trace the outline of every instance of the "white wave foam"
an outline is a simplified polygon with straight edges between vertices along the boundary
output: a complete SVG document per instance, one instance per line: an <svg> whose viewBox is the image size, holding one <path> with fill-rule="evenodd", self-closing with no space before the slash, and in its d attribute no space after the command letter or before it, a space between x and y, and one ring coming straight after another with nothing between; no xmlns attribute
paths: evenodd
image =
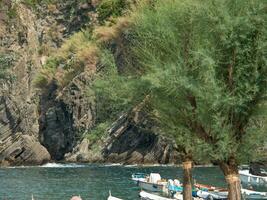
<svg viewBox="0 0 267 200"><path fill-rule="evenodd" d="M77 168L89 166L85 164L77 164L73 163L69 164L68 162L68 164L60 163L47 163L47 164L36 166L15 166L3 167L6 168L14 169L19 168L40 168L38 167L43 168Z"/></svg>
<svg viewBox="0 0 267 200"><path fill-rule="evenodd" d="M124 167L129 168L134 168L142 166L137 164L133 164L131 165L124 165Z"/></svg>
<svg viewBox="0 0 267 200"><path fill-rule="evenodd" d="M123 166L123 164L119 163L115 163L111 164L106 164L103 166L107 167L118 166Z"/></svg>
<svg viewBox="0 0 267 200"><path fill-rule="evenodd" d="M21 165L23 166L14 166L2 167L3 168L13 169L14 168L30 168L32 166L25 166Z"/></svg>
<svg viewBox="0 0 267 200"><path fill-rule="evenodd" d="M49 163L45 164L41 166L38 167L49 168L73 168L84 167L87 165L81 164L77 164L73 163L71 164L55 163Z"/></svg>

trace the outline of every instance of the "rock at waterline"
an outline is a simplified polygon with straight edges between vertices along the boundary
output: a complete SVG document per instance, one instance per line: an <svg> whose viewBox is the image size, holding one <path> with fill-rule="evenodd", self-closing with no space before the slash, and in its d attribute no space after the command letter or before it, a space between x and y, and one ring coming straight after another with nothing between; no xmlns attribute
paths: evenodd
<svg viewBox="0 0 267 200"><path fill-rule="evenodd" d="M19 165L23 163L24 164L34 164L39 165L49 161L51 159L50 155L44 146L41 145L34 136L26 135L21 134L23 133L17 133L12 137L7 138L2 148L5 150L0 153L0 164L5 165Z"/></svg>

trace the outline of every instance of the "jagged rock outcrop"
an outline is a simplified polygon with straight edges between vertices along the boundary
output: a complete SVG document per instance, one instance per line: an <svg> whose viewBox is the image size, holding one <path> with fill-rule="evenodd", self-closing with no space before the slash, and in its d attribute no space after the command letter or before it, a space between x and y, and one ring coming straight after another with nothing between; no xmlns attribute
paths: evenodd
<svg viewBox="0 0 267 200"><path fill-rule="evenodd" d="M36 139L36 137L20 133L16 133L16 134L5 139L5 144L1 145L0 154L1 155L0 159L0 163L2 163L6 165L19 165L24 164L22 165L28 164L26 165L37 164L42 164L49 161L51 159L49 154L45 147L40 144Z"/></svg>
<svg viewBox="0 0 267 200"><path fill-rule="evenodd" d="M49 4L42 4L32 8L21 2L17 2L9 0L0 1L0 67L6 70L8 74L0 75L0 82L0 162L6 163L6 159L11 164L39 164L49 160L51 154L53 159L61 159L65 153L71 151L75 144L79 132L87 128L93 123L93 117L94 113L91 101L86 99L86 87L87 81L91 79L90 76L82 75L74 79L60 94L56 93L53 83L48 90L48 94L44 94L40 96L34 85L33 80L39 72L46 60L49 48L57 48L61 45L62 41L72 33L80 29L86 25L85 21L91 23L90 17L95 8L91 4L79 3L76 1L58 1L55 5ZM31 143L26 138L30 136ZM72 15L68 14L72 11Z"/></svg>
<svg viewBox="0 0 267 200"><path fill-rule="evenodd" d="M133 119L128 114L124 114L115 122L109 131L109 138L105 142L105 147L103 151L103 158L109 162L116 162L128 164L138 163L139 164L146 164L161 163L159 164L175 163L179 162L179 154L176 149L175 144L171 141L161 136L154 131L148 128L147 121L145 118L145 115L141 115L137 118Z"/></svg>
<svg viewBox="0 0 267 200"><path fill-rule="evenodd" d="M134 112L134 117L130 114L124 115L117 120L102 138L97 141L91 141L87 138L83 138L83 134L94 128L97 115L94 95L88 93L93 77L89 69L78 73L60 90L56 80L52 81L46 88L38 91L34 85L34 79L51 55L50 49L56 49L61 46L65 39L82 28L97 22L96 6L99 1L94 0L82 3L77 0L70 0L66 1L60 0L53 4L40 4L33 8L19 1L4 0L0 2L0 62L4 62L7 73L3 78L0 71L0 165L41 164L51 160L63 160L71 162L116 162L128 164L137 163L141 164L162 163L176 163L179 159L179 155L174 144L160 135L146 119L145 114L138 112ZM128 54L127 41L119 34L116 42L112 43L111 47L119 71L123 72L125 63L124 57ZM128 20L122 20L117 28L121 29L128 26ZM93 61L88 61L89 64L96 65Z"/></svg>
<svg viewBox="0 0 267 200"><path fill-rule="evenodd" d="M56 93L57 85L52 83L48 91L43 94L41 98L40 105L40 121L39 119L40 130L39 134L41 143L47 148L51 155L53 159L58 160L63 159L65 154L72 151L81 134L93 126L95 118L94 98L88 97L87 93L88 85L90 85L90 75L85 72L74 78L68 86L64 88L62 92L59 94Z"/></svg>
<svg viewBox="0 0 267 200"><path fill-rule="evenodd" d="M32 82L34 76L40 67L38 53L38 35L35 26L36 16L28 8L21 4L14 5L12 1L1 1L3 10L1 10L2 16L0 37L1 41L0 52L2 59L1 67L6 64L6 75L1 78L0 82L1 86L0 95L0 120L0 150L0 160L4 162L8 161L11 164L40 164L50 159L50 155L38 141L38 131L39 131L37 106L38 108L38 97L35 92ZM6 62L10 57L12 57L12 62ZM11 10L14 14L10 15Z"/></svg>
<svg viewBox="0 0 267 200"><path fill-rule="evenodd" d="M156 132L148 129L147 121L144 115L138 113L139 117L133 119L131 114L122 114L117 121L113 123L110 129L106 130L107 132L106 136L100 139L96 144L85 138L74 148L73 152L65 155L65 160L72 162L78 161L79 162L106 162L111 163L134 164L157 164L178 163L180 159L180 155L176 148L175 144L171 141L155 133Z"/></svg>
<svg viewBox="0 0 267 200"><path fill-rule="evenodd" d="M83 139L83 140L76 145L72 152L65 154L65 161L70 162L82 162L99 163L103 163L108 161L104 159L102 151L104 147L104 144L102 140L97 141L96 143L92 143L91 141L86 138Z"/></svg>

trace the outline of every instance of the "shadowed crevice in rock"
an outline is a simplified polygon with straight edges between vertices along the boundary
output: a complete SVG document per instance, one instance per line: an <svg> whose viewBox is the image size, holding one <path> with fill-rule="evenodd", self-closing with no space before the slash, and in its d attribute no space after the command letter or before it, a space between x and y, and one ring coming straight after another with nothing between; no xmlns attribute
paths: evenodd
<svg viewBox="0 0 267 200"><path fill-rule="evenodd" d="M117 162L127 164L153 164L157 163L161 164L174 163L178 163L180 159L174 143L166 138L162 137L155 133L151 130L142 128L142 123L146 120L141 120L136 123L130 118L126 115L122 115L113 125L109 131L109 137L106 142L102 152L105 162Z"/></svg>
<svg viewBox="0 0 267 200"><path fill-rule="evenodd" d="M88 98L87 93L87 86L90 84L91 78L85 71L76 77L64 88L58 92L57 81L52 81L47 88L47 90L42 91L42 94L40 98L39 111L40 115L39 120L39 137L41 142L48 150L53 160L62 160L66 154L73 150L82 134L93 126L95 118L94 99Z"/></svg>
<svg viewBox="0 0 267 200"><path fill-rule="evenodd" d="M57 160L61 160L64 156L64 154L72 150L74 143L74 135L75 135L73 127L72 114L67 111L66 105L62 102L57 102L56 106L53 106L49 108L45 111L44 116L44 121L41 122L40 126L43 127L40 131L41 131L42 139L41 141L43 145L47 148L51 155L53 159Z"/></svg>
<svg viewBox="0 0 267 200"><path fill-rule="evenodd" d="M73 148L75 141L75 134L73 126L73 115L71 111L65 103L61 100L56 100L56 91L57 87L55 82L51 82L50 86L49 86L47 91L44 91L41 97L40 106L39 131L39 135L41 143L45 146L54 160L61 160L64 156L65 153L70 152Z"/></svg>

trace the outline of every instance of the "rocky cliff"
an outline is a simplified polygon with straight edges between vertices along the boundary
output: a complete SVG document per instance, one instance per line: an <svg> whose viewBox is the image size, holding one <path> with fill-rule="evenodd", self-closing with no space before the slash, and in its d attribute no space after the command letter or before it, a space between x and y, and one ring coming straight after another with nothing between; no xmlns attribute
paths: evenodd
<svg viewBox="0 0 267 200"><path fill-rule="evenodd" d="M1 1L1 18L0 22L1 26L0 36L1 40L0 52L1 58L0 69L6 73L1 79L1 120L0 139L1 143L0 150L1 161L5 163L15 164L34 163L38 164L50 160L50 155L44 146L41 145L38 139L39 132L38 113L38 96L32 85L32 81L34 76L40 67L40 60L38 54L39 43L38 38L38 33L35 22L37 21L36 16L25 6L21 4L14 4L10 1Z"/></svg>
<svg viewBox="0 0 267 200"><path fill-rule="evenodd" d="M97 17L97 6L101 1L79 1L75 0L59 1L52 3L43 3L44 1L34 4L30 1L23 1L1 0L0 5L0 69L0 85L0 163L4 165L39 164L53 160L75 162L109 162L132 163L168 163L177 162L179 156L174 144L152 131L143 128L143 119L134 120L127 115L123 115L113 123L103 136L93 141L83 136L94 128L97 116L96 107L97 102L93 95L88 95L88 90L94 78L92 70L98 61L91 57L87 58L87 63L80 72L76 69L67 75L71 75L67 83L63 86L58 84L58 80L54 76L45 87L41 89L36 87L34 81L36 77L43 69L47 62L48 57L53 55L63 45L65 40L82 29L92 29L93 25L98 24ZM123 56L119 50L115 50L117 57ZM121 69L124 63L119 61ZM68 61L72 59L68 57Z"/></svg>

